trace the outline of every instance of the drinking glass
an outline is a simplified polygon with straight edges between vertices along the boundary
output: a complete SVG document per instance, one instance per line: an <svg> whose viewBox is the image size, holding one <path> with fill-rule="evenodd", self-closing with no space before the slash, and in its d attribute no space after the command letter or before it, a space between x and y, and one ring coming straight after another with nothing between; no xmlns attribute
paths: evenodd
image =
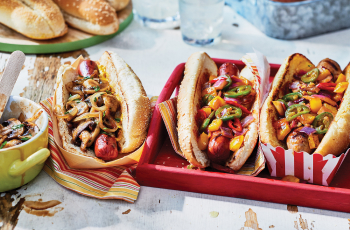
<svg viewBox="0 0 350 230"><path fill-rule="evenodd" d="M134 16L137 21L143 26L155 29L161 29L172 28L176 27L180 25L180 18L178 10L179 5L178 4L178 0L133 0L133 6Z"/></svg>
<svg viewBox="0 0 350 230"><path fill-rule="evenodd" d="M179 6L181 21L181 29L183 40L187 43L191 45L202 46L208 45L212 45L218 43L221 39L221 35L223 18L223 14L224 0L179 0Z"/></svg>

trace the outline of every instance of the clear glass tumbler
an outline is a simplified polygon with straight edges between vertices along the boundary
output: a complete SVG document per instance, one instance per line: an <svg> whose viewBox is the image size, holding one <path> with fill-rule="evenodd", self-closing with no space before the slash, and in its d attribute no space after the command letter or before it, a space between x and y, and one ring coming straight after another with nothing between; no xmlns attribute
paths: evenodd
<svg viewBox="0 0 350 230"><path fill-rule="evenodd" d="M221 39L221 35L223 18L223 14L224 0L179 0L179 6L181 21L181 29L183 40L187 43L191 45L202 46L208 45L212 45L218 43Z"/></svg>
<svg viewBox="0 0 350 230"><path fill-rule="evenodd" d="M143 26L155 29L161 29L172 28L176 27L180 25L180 21L178 0L132 0L133 4L134 18Z"/></svg>

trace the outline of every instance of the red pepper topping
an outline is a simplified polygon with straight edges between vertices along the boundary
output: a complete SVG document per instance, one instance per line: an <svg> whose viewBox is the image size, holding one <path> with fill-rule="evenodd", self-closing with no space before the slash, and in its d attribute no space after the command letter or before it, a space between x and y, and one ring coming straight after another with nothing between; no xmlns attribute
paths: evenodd
<svg viewBox="0 0 350 230"><path fill-rule="evenodd" d="M320 83L316 85L316 87L322 90L332 91L333 92L335 88L336 84L337 83Z"/></svg>
<svg viewBox="0 0 350 230"><path fill-rule="evenodd" d="M228 121L228 126L235 131L240 132L243 130L242 124L241 123L239 119L237 118L236 118L233 120Z"/></svg>
<svg viewBox="0 0 350 230"><path fill-rule="evenodd" d="M245 107L239 104L234 100L231 100L235 98L229 98L225 97L224 99L226 103L227 103L240 108L244 113L251 114L251 112Z"/></svg>

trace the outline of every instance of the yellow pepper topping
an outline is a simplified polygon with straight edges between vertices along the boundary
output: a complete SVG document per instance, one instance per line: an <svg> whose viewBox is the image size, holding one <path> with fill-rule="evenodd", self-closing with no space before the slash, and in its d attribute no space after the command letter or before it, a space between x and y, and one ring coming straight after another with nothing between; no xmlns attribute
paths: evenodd
<svg viewBox="0 0 350 230"><path fill-rule="evenodd" d="M231 139L230 144L230 150L234 152L238 150L241 146L244 140L244 136L242 135L238 136L237 136Z"/></svg>
<svg viewBox="0 0 350 230"><path fill-rule="evenodd" d="M206 150L208 146L209 140L208 135L203 132L199 137L198 142L198 146L200 150Z"/></svg>
<svg viewBox="0 0 350 230"><path fill-rule="evenodd" d="M215 131L219 130L221 126L223 123L224 122L220 119L214 119L210 125L208 126L208 130L212 132Z"/></svg>
<svg viewBox="0 0 350 230"><path fill-rule="evenodd" d="M322 101L318 98L313 98L311 99L310 100L310 108L313 113L317 113L320 109L322 106Z"/></svg>
<svg viewBox="0 0 350 230"><path fill-rule="evenodd" d="M207 94L209 94L215 97L216 95L217 97L217 92L215 88L213 87L209 87L205 89L202 91L202 97L206 95Z"/></svg>
<svg viewBox="0 0 350 230"><path fill-rule="evenodd" d="M346 82L346 76L344 74L340 74L337 79L335 83L337 84L341 82Z"/></svg>
<svg viewBox="0 0 350 230"><path fill-rule="evenodd" d="M222 98L218 96L215 97L215 98L210 101L208 105L214 110L216 110L220 107L226 104L226 103L223 98Z"/></svg>
<svg viewBox="0 0 350 230"><path fill-rule="evenodd" d="M207 107L201 109L206 113L207 117L211 114L212 111L211 108Z"/></svg>
<svg viewBox="0 0 350 230"><path fill-rule="evenodd" d="M339 82L336 86L334 90L335 93L343 93L347 88L349 83L347 82Z"/></svg>

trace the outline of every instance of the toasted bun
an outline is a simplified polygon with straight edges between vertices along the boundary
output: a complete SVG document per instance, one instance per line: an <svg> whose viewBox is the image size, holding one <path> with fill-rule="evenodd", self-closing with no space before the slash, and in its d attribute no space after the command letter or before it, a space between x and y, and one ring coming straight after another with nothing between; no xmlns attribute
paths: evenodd
<svg viewBox="0 0 350 230"><path fill-rule="evenodd" d="M105 52L99 60L100 64L106 66L107 77L110 83L110 85L118 95L121 101L122 117L122 124L123 138L119 143L121 147L120 153L128 153L132 152L142 145L146 137L150 116L150 102L139 79L129 66L116 54L112 52ZM65 86L68 83L76 79L78 74L76 69L69 65L65 64L59 68L56 84L55 100L57 105L61 107L59 113L62 114L66 111L64 108L69 96L69 93ZM80 147L72 144L72 136L70 135L67 123L64 119L58 119L58 129L61 140L62 140L63 148L69 151L98 159L93 151L89 149L85 152L81 151Z"/></svg>
<svg viewBox="0 0 350 230"><path fill-rule="evenodd" d="M350 91L348 87L344 95L343 100L334 119L331 124L327 132L315 152L325 156L329 154L332 154L337 156L346 151L350 143ZM347 67L343 70L346 77L346 81L350 83L350 62Z"/></svg>
<svg viewBox="0 0 350 230"><path fill-rule="evenodd" d="M245 163L253 151L256 145L258 138L258 126L259 118L260 98L260 94L258 93L256 95L255 101L250 111L255 120L247 127L248 131L245 136L243 144L240 149L235 152L227 162L226 165L232 169L236 171L240 169ZM255 91L259 93L259 85L253 73L249 69L248 67L244 67L244 68L239 75L243 77L254 83L254 87Z"/></svg>
<svg viewBox="0 0 350 230"><path fill-rule="evenodd" d="M0 4L0 23L1 23L32 39L49 39L58 37L63 35L67 33L67 27L64 20L63 16L59 9L57 5L50 0L3 0Z"/></svg>
<svg viewBox="0 0 350 230"><path fill-rule="evenodd" d="M209 160L206 153L200 150L197 143L197 137L198 127L195 121L195 115L200 108L201 98L201 88L204 83L208 81L210 75L217 75L217 67L215 62L204 52L196 52L190 56L185 66L184 78L181 84L177 102L178 126L178 132L180 148L188 161L194 166L202 168L209 166Z"/></svg>
<svg viewBox="0 0 350 230"><path fill-rule="evenodd" d="M117 11L124 9L128 4L129 4L130 0L105 0Z"/></svg>
<svg viewBox="0 0 350 230"><path fill-rule="evenodd" d="M101 65L104 65L109 76L109 81L111 86L121 99L123 119L122 120L123 139L119 142L121 145L121 153L128 153L138 149L144 141L146 137L151 111L150 101L144 89L140 80L127 63L115 53L106 51L102 56L99 61Z"/></svg>
<svg viewBox="0 0 350 230"><path fill-rule="evenodd" d="M119 27L119 22L115 10L106 2L102 0L54 0L61 9L63 13L64 18L69 25L73 27L92 34L105 35L112 34L118 31Z"/></svg>
<svg viewBox="0 0 350 230"><path fill-rule="evenodd" d="M285 90L293 80L293 76L297 71L298 66L303 62L307 62L312 65L311 61L301 54L297 53L288 57L282 64L275 77L269 94L261 110L260 119L260 139L262 143L268 143L275 147L280 146L287 149L286 143L278 140L277 137L276 132L272 124L273 121L278 119L277 112L272 102L284 96ZM347 89L337 114L330 126L328 131L315 151L315 153L319 153L325 156L330 153L336 155L338 155L346 149L350 140L350 124L348 124L350 120L350 94L349 89ZM332 68L334 69L329 69L331 72L338 73L340 68L338 64L334 61L329 59L323 59L318 66L321 65L326 68ZM345 71L348 82L350 78L350 67L347 67Z"/></svg>

